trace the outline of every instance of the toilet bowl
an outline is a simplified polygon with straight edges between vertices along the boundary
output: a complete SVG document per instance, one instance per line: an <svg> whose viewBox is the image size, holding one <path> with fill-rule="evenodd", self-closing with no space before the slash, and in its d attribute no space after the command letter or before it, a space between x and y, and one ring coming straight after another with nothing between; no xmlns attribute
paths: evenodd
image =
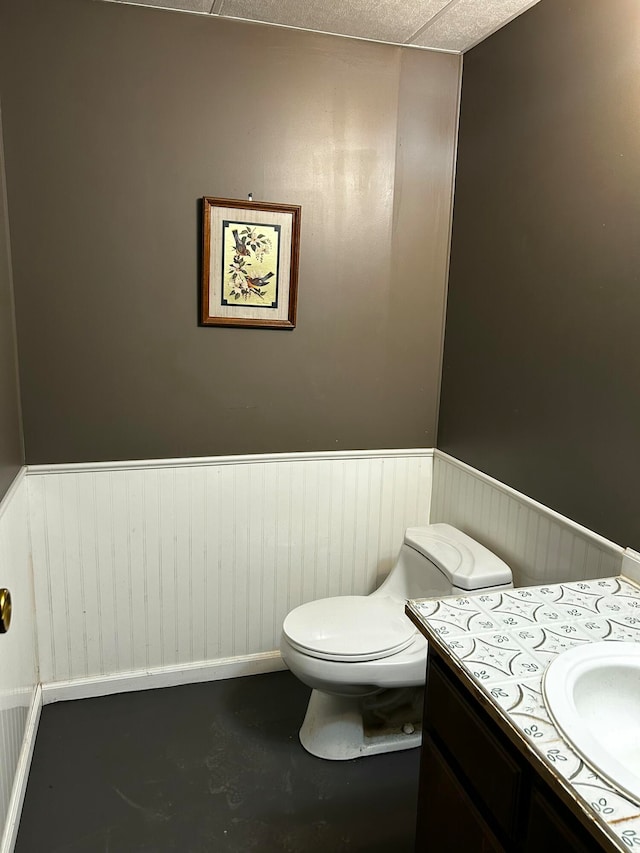
<svg viewBox="0 0 640 853"><path fill-rule="evenodd" d="M308 752L325 759L340 760L420 746L421 739L422 697L426 669L427 643L404 613L405 600L454 594L469 595L513 587L511 570L502 560L475 540L448 524L440 523L422 527L408 528L396 563L382 585L368 596L342 596L311 601L292 610L283 621L280 649L284 662L296 677L313 689L300 734L301 743Z"/></svg>

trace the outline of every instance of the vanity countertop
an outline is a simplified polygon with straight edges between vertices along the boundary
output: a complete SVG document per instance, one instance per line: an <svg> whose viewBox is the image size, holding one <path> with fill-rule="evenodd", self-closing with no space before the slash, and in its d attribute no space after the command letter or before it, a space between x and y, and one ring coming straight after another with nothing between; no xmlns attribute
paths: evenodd
<svg viewBox="0 0 640 853"><path fill-rule="evenodd" d="M542 678L547 665L562 652L578 645L603 640L640 642L640 588L623 577L601 579L522 588L477 595L411 600L406 605L407 615L477 697L509 737L550 784L571 801L572 807L585 823L599 827L604 849L625 851L631 849L640 851L640 805L598 776L565 741L548 714L542 694Z"/></svg>

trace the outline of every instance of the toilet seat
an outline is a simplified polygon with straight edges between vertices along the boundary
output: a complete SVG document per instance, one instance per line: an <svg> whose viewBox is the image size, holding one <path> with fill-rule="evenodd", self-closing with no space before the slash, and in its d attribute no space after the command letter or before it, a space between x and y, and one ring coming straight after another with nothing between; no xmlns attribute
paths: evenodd
<svg viewBox="0 0 640 853"><path fill-rule="evenodd" d="M326 660L360 662L376 660L396 654L409 646L417 633L415 628L404 615L403 604L385 596L341 596L311 601L296 608L288 614L283 625L283 633L292 647L309 656Z"/></svg>

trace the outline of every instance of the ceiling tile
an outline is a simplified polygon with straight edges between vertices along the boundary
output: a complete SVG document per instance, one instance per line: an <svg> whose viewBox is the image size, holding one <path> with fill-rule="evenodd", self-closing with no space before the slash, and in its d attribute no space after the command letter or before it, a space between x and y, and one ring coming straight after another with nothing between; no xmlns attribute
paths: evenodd
<svg viewBox="0 0 640 853"><path fill-rule="evenodd" d="M429 20L446 6L450 0L405 0L401 3L396 0L345 0L341 2L328 2L324 0L248 0L223 0L220 9L220 15L279 24L319 31L399 43L407 41Z"/></svg>
<svg viewBox="0 0 640 853"><path fill-rule="evenodd" d="M540 0L402 0L289 0L105 0L112 2L204 13L256 21L387 42L456 51L464 51L488 36Z"/></svg>
<svg viewBox="0 0 640 853"><path fill-rule="evenodd" d="M491 34L528 8L536 4L540 0L455 0L410 43L421 46L459 51L468 49Z"/></svg>
<svg viewBox="0 0 640 853"><path fill-rule="evenodd" d="M213 0L137 0L116 0L116 2L124 2L133 5L138 5L158 7L173 10L188 11L206 13L210 12Z"/></svg>

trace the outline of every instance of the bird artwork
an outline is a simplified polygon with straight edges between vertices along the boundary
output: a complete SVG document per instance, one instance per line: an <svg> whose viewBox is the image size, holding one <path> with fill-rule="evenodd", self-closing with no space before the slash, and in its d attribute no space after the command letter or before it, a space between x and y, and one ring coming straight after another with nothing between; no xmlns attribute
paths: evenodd
<svg viewBox="0 0 640 853"><path fill-rule="evenodd" d="M267 300L275 302L275 294L272 289L276 275L274 271L277 252L273 254L273 240L277 241L278 232L271 226L257 226L233 227L234 223L228 226L231 232L227 244L233 258L227 269L228 295L236 301L249 302L254 299L253 304L260 304ZM274 234L273 238L268 234Z"/></svg>
<svg viewBox="0 0 640 853"><path fill-rule="evenodd" d="M235 243L235 248L236 256L247 256L250 254L250 250L246 244L245 239L239 237L239 233L237 229L234 229L232 232Z"/></svg>
<svg viewBox="0 0 640 853"><path fill-rule="evenodd" d="M242 232L242 239L245 245L249 247L256 257L256 259L259 263L263 260L265 255L271 252L272 246L272 242L264 233L260 233L259 228L246 227Z"/></svg>
<svg viewBox="0 0 640 853"><path fill-rule="evenodd" d="M268 272L266 275L253 277L249 276L247 279L247 282L250 288L254 289L258 289L265 286L268 282L268 280L274 276L274 272Z"/></svg>

